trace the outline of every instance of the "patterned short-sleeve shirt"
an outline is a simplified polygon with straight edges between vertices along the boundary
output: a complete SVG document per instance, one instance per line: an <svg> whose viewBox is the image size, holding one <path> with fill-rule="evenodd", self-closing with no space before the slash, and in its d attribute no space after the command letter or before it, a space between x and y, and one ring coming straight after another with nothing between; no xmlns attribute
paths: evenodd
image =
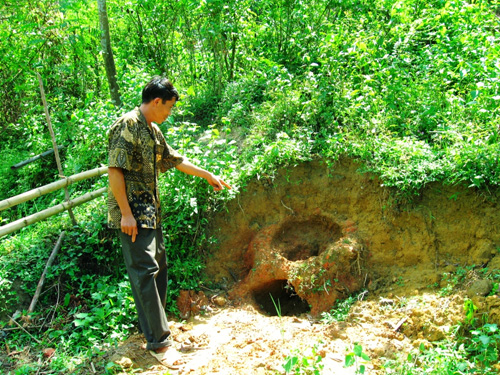
<svg viewBox="0 0 500 375"><path fill-rule="evenodd" d="M167 144L161 131L153 122L150 128L138 107L117 120L110 129L108 139L108 166L121 168L123 172L125 181L127 198L138 227L155 229L159 223L160 217L160 203L158 191L158 174L176 166L183 162L183 158ZM121 229L121 212L117 202L110 188L108 188L108 227L115 229Z"/></svg>

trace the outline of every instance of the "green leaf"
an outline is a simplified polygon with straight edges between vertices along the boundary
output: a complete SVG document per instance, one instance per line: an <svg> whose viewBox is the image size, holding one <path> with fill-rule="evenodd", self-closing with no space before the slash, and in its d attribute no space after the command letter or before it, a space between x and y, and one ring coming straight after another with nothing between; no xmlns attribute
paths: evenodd
<svg viewBox="0 0 500 375"><path fill-rule="evenodd" d="M356 356L360 357L362 356L362 352L363 350L361 345L357 344L355 344L354 347L353 351Z"/></svg>
<svg viewBox="0 0 500 375"><path fill-rule="evenodd" d="M484 331L492 333L496 332L498 329L497 324L486 324L483 326L484 330Z"/></svg>
<svg viewBox="0 0 500 375"><path fill-rule="evenodd" d="M346 355L345 360L345 367L350 367L354 365L355 363L355 357L354 353L350 353Z"/></svg>
<svg viewBox="0 0 500 375"><path fill-rule="evenodd" d="M69 293L66 293L65 296L63 306L66 307L69 305L71 296Z"/></svg>
<svg viewBox="0 0 500 375"><path fill-rule="evenodd" d="M488 345L490 342L491 341L489 336L482 334L484 335L479 336L479 339L484 346L488 346Z"/></svg>
<svg viewBox="0 0 500 375"><path fill-rule="evenodd" d="M298 361L298 357L294 356L293 357L289 357L287 361L283 366L285 370L287 373L291 371L294 368Z"/></svg>

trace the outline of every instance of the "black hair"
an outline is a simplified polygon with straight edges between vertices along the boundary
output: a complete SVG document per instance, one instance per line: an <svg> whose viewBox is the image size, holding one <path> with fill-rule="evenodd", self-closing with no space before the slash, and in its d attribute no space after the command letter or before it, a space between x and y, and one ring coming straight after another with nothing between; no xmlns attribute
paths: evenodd
<svg viewBox="0 0 500 375"><path fill-rule="evenodd" d="M161 98L163 102L173 99L179 100L179 95L177 91L171 82L165 77L158 76L154 76L147 84L144 88L142 92L142 103L148 103L156 98Z"/></svg>

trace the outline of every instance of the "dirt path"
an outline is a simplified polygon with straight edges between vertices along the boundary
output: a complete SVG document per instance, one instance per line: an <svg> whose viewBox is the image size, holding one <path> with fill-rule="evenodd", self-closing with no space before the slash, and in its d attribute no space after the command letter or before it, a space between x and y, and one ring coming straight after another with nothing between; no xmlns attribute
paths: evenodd
<svg viewBox="0 0 500 375"><path fill-rule="evenodd" d="M258 374L284 374L284 365L289 357L297 356L300 362L306 358L310 366L301 365L303 369L320 370L320 374L354 374L356 367L344 368L345 355L351 351L355 342L360 344L371 360L365 364L369 374L382 374L381 367L386 359L406 358L407 353L416 348L422 343L428 347L432 342L443 338L452 325L463 319L463 297L457 295L442 297L431 291L415 292L409 297L407 288L378 295L369 296L353 305L346 321L327 324L311 318L306 313L299 316L267 316L252 306L229 307L217 310L205 315L197 316L184 323L172 322L172 331L176 348L182 350L184 343L191 343L196 349L183 352L184 363L179 370L174 371L162 366L142 348L143 340L139 335L132 336L113 353L109 353L111 361L122 365L125 373L130 373L133 367L135 374Z"/></svg>

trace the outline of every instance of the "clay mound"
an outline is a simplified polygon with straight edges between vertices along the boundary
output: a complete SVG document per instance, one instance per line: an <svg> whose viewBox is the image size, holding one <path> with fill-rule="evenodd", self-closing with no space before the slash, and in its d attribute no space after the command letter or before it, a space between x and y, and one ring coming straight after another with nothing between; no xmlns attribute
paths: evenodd
<svg viewBox="0 0 500 375"><path fill-rule="evenodd" d="M279 223L270 225L259 231L252 240L245 255L245 268L249 270L245 278L233 290L232 294L243 299L250 296L264 312L274 315L297 315L310 311L311 315L316 315L331 308L337 299L345 297L363 287L368 278L363 266L363 247L357 239L350 220L340 225L331 218L323 215L315 215L308 217L286 217Z"/></svg>

